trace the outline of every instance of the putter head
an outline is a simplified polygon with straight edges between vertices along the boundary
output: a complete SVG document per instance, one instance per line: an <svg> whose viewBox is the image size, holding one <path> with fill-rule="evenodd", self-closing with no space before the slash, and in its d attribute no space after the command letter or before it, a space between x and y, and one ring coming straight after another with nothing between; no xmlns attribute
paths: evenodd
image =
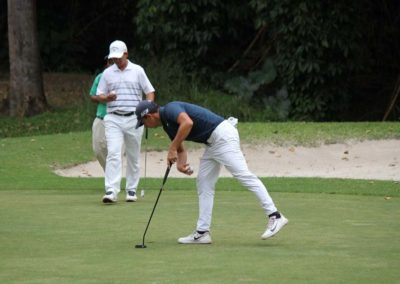
<svg viewBox="0 0 400 284"><path fill-rule="evenodd" d="M139 245L135 245L135 248L146 248L146 245L142 244L137 244Z"/></svg>

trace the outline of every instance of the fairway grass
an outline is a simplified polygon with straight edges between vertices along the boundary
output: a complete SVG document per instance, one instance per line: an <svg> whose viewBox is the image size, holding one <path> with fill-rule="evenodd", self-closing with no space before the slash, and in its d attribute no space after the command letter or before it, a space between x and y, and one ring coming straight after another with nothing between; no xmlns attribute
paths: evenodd
<svg viewBox="0 0 400 284"><path fill-rule="evenodd" d="M340 194L271 192L275 202L289 220L289 224L274 238L264 241L259 238L266 226L266 221L255 197L247 191L216 191L212 231L213 245L177 245L177 238L189 234L194 229L197 216L197 194L193 188L186 190L169 190L168 181L146 236L147 249L135 249L135 245L141 243L143 233L153 206L158 190L148 190L145 197L134 203L123 202L124 195L120 193L121 200L115 205L103 205L100 201L103 190L2 190L0 197L0 283L202 283L399 283L400 275L400 203L398 197L386 198L382 196L344 195Z"/></svg>

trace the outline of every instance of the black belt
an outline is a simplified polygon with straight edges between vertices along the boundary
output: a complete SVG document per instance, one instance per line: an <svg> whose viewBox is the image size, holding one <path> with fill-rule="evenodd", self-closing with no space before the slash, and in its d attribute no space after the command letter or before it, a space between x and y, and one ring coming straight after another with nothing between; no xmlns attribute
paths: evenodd
<svg viewBox="0 0 400 284"><path fill-rule="evenodd" d="M119 116L123 116L125 117L130 116L136 113L134 112L121 113L117 112L110 112L110 114L114 114Z"/></svg>

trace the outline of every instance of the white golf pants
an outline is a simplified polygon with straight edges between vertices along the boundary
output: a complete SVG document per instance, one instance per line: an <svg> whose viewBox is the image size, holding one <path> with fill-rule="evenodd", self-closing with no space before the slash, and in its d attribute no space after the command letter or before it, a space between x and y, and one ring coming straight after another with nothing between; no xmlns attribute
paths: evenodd
<svg viewBox="0 0 400 284"><path fill-rule="evenodd" d="M122 147L125 142L126 161L127 159L126 172L126 182L125 191L136 191L139 182L140 174L140 150L143 128L135 129L137 121L136 115L132 115L126 117L113 114L107 114L104 119L108 153L107 157L105 175L105 192L112 191L116 194L120 192L122 173Z"/></svg>
<svg viewBox="0 0 400 284"><path fill-rule="evenodd" d="M277 211L273 201L264 185L259 178L249 171L246 161L240 148L240 139L237 129L232 124L225 120L213 132L208 140L209 146L207 146L203 155L200 161L199 171L196 182L199 200L199 217L196 230L201 231L209 231L211 224L213 206L215 190L215 185L218 179L222 164L242 185L255 194L265 212L266 216Z"/></svg>
<svg viewBox="0 0 400 284"><path fill-rule="evenodd" d="M107 155L107 146L105 134L105 130L104 121L101 119L96 117L93 122L92 129L92 147L95 155L103 170L105 170L105 167Z"/></svg>

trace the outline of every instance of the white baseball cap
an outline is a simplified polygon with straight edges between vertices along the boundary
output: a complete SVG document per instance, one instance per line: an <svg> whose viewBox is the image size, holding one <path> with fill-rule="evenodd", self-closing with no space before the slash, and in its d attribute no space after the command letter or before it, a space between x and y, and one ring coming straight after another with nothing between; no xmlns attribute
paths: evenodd
<svg viewBox="0 0 400 284"><path fill-rule="evenodd" d="M117 40L110 44L109 51L110 51L108 57L109 59L114 58L121 58L126 51L127 53L127 48L125 43L123 41Z"/></svg>

